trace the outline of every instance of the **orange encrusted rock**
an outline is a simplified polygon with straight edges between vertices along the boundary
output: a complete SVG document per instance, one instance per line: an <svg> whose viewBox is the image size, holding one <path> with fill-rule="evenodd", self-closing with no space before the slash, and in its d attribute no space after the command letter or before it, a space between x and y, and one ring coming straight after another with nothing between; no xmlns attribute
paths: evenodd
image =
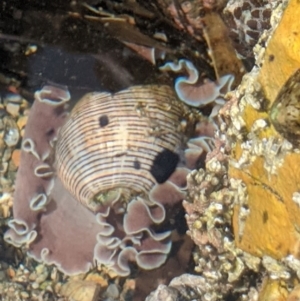
<svg viewBox="0 0 300 301"><path fill-rule="evenodd" d="M264 91L267 98L272 102L274 101L280 89L287 80L300 66L300 59L299 55L300 49L300 22L299 18L300 10L300 3L296 0L291 0L288 5L279 24L267 46L263 64L260 71L259 80L262 85Z"/></svg>

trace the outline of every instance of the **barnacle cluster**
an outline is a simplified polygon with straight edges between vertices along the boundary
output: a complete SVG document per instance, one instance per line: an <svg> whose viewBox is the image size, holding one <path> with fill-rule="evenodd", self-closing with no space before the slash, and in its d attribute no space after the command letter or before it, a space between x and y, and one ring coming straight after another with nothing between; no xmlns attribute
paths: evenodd
<svg viewBox="0 0 300 301"><path fill-rule="evenodd" d="M270 73L269 65L280 69L278 64L285 63L277 54L273 45L278 41L279 37L290 19L295 3L291 1L276 31L276 20L288 2L280 3L274 13L274 18L271 18L273 28L270 32L274 34L272 40L267 40L267 33L263 35L259 44L254 49L257 61L257 67L244 77L240 86L228 96L229 102L223 109L223 117L226 139L230 145L231 150L228 163L230 181L238 181L242 183L247 196L244 202L240 203L235 201L233 207L233 228L235 248L243 254L249 254L252 262L256 262L256 269L249 264L249 257L240 257L250 270L257 272L262 281L262 286L255 287L260 297L273 295L282 290L287 298L288 294L299 281L298 274L299 250L298 217L297 196L298 168L294 165L299 155L297 144L287 140L273 125L271 109L276 97L281 97L286 85L290 84L287 76L285 81L280 79L282 86L278 85L277 90L268 86L267 78L274 75ZM272 65L274 56L277 60L277 65ZM294 97L287 94L283 101L289 101L287 97ZM262 47L263 43L268 45L266 50ZM278 113L283 117L284 119L284 111ZM290 184L286 186L287 177ZM293 131L292 126L288 129Z"/></svg>
<svg viewBox="0 0 300 301"><path fill-rule="evenodd" d="M299 281L299 190L298 186L299 174L297 163L299 152L294 142L285 139L283 135L274 128L270 115L270 109L274 100L271 96L266 79L268 74L264 65L272 64L273 57L278 58L274 47L266 51L263 45L268 44L268 36L272 36L287 2L279 3L271 18L272 29L264 33L254 50L258 64L245 76L237 89L227 94L228 101L220 111L219 118L219 130L216 137L216 148L207 156L205 168L193 172L188 176L189 196L184 203L190 234L197 246L194 255L196 270L199 274L197 281L205 278L205 293L194 292L185 299L190 301L195 295L202 300L218 300L226 298L235 298L239 300L267 300L272 297L276 300L292 300L300 294L296 285ZM176 291L180 296L185 296L191 287L182 280L181 285L177 286L170 284L169 288ZM286 17L291 15L291 8L287 10ZM285 182L288 178L289 185Z"/></svg>
<svg viewBox="0 0 300 301"><path fill-rule="evenodd" d="M236 145L237 141L241 141L237 150L236 148L237 155L231 159L231 165L237 168L242 169L254 162L257 157L260 157L264 159L264 169L270 174L275 174L277 169L282 163L287 152L291 151L293 145L281 137L270 135L270 120L267 112L262 111L267 107L266 100L263 95L261 86L258 81L258 69L254 68L251 73L245 75L241 84L238 90L231 94L231 100L232 104L230 111L231 124L227 130L227 137L232 143ZM252 116L246 120L244 111L251 107L252 111L262 112L259 116Z"/></svg>
<svg viewBox="0 0 300 301"><path fill-rule="evenodd" d="M231 151L224 135L220 135L216 141L216 147L208 156L206 163L206 169L201 169L197 171L193 171L188 178L189 192L189 198L183 203L187 213L186 219L190 230L188 232L197 246L197 248L194 254L194 259L196 264L195 271L205 278L205 293L202 300L218 300L224 296L232 295L238 292L246 297L250 287L250 276L258 272L260 264L260 259L252 255L237 248L234 241L232 229L232 218L234 205L239 204L240 208L239 218L242 220L247 216L248 212L247 200L248 200L247 188L242 180L228 178L228 158ZM245 278L241 282L241 276L248 274L249 278Z"/></svg>

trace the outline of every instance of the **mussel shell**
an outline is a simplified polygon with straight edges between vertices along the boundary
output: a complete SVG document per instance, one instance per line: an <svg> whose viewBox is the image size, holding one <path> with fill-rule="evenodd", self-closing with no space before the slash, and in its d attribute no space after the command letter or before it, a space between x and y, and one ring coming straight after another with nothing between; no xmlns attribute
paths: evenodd
<svg viewBox="0 0 300 301"><path fill-rule="evenodd" d="M271 122L275 128L281 135L295 146L300 147L300 69L297 69L290 77L283 86L279 92L277 97L272 105L269 113Z"/></svg>

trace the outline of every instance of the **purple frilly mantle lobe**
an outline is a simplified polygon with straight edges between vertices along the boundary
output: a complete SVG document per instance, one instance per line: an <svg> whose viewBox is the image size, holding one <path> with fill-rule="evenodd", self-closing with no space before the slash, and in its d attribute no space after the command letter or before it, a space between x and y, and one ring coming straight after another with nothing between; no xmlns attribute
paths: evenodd
<svg viewBox="0 0 300 301"><path fill-rule="evenodd" d="M193 64L193 63L184 59L182 59L177 62L169 62L162 66L159 70L165 71L169 71L177 73L183 73L187 75L176 77L175 84L175 90L179 98L184 102L190 106L197 107L203 107L209 104L214 104L214 109L212 113L212 117L216 115L221 106L223 106L225 102L223 96L223 95L229 91L234 80L234 76L230 74L222 76L216 81L212 81L208 80L208 79L204 82L200 80L199 72Z"/></svg>
<svg viewBox="0 0 300 301"><path fill-rule="evenodd" d="M31 109L22 144L21 161L17 175L13 207L14 219L9 222L9 229L5 235L5 240L17 247L26 244L28 248L28 254L36 260L48 264L54 264L63 272L70 275L87 272L96 263L104 264L121 276L125 276L130 273L129 262L134 261L140 267L144 269L153 269L160 266L165 262L171 247L170 232L156 233L151 226L162 223L166 217L165 206L172 206L184 198L186 186L186 177L190 169L194 167L203 152L208 152L211 148L206 138L210 141L213 136L207 137L193 138L188 143L188 148L185 152L187 167L178 167L165 183L155 185L151 190L147 201L138 197L130 200L125 211L116 203L97 212L92 212L75 199L65 188L63 184L55 174L53 150L59 129L64 123L68 115L68 106L70 95L66 87L46 86L35 93L35 101ZM204 126L212 133L209 123Z"/></svg>

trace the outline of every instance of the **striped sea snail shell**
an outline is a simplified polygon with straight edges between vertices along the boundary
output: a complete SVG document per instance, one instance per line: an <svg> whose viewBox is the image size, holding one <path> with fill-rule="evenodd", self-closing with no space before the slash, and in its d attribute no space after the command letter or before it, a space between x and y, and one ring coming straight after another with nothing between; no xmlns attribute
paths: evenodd
<svg viewBox="0 0 300 301"><path fill-rule="evenodd" d="M94 212L102 205L119 200L128 200L134 195L146 195L155 184L165 182L174 171L180 160L180 151L184 149L187 138L186 133L190 130L185 124L191 125L194 117L190 108L177 99L171 87L159 85L135 86L114 94L106 93L92 93L88 94L76 104L66 122L60 129L55 148L56 173L66 188L82 203Z"/></svg>

